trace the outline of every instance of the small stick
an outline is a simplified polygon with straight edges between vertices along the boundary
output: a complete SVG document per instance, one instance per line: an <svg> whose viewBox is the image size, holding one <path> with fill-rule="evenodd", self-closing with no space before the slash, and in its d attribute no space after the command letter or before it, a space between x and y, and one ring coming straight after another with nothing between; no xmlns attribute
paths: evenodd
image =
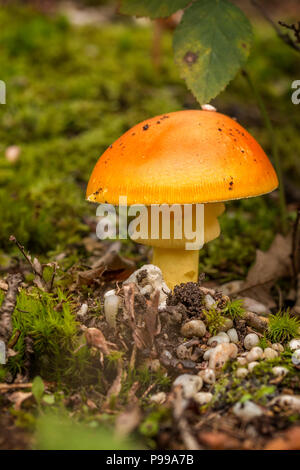
<svg viewBox="0 0 300 470"><path fill-rule="evenodd" d="M31 267L33 271L36 275L40 276L40 273L36 271L36 270L33 264L29 255L27 254L26 254L24 246L21 245L14 235L12 235L9 237L9 241L10 241L16 244L16 245L24 257Z"/></svg>
<svg viewBox="0 0 300 470"><path fill-rule="evenodd" d="M11 390L26 388L32 388L32 383L19 383L9 384L1 383L0 386L0 392L4 393Z"/></svg>

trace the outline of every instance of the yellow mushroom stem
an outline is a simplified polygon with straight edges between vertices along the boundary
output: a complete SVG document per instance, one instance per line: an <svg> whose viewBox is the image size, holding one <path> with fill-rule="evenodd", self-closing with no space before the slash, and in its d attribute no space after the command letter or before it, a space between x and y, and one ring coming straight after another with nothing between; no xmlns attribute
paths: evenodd
<svg viewBox="0 0 300 470"><path fill-rule="evenodd" d="M160 268L163 274L164 279L169 288L173 289L175 285L191 281L196 283L198 279L199 250L195 250L173 249L154 247L153 252L152 263Z"/></svg>
<svg viewBox="0 0 300 470"><path fill-rule="evenodd" d="M153 247L153 257L152 262L161 269L165 281L172 290L175 285L191 281L196 283L198 279L199 261L199 248L196 241L201 240L200 248L204 244L218 237L220 233L220 228L218 220L218 216L224 212L225 208L224 203L208 203L203 205L204 209L203 218L199 217L199 213L196 209L196 205L192 206L189 223L187 223L187 219L183 206L177 206L182 209L178 213L170 211L170 234L169 238L165 238L163 226L163 214L159 219L154 217L148 206L148 237L143 237L135 238L136 242L151 246ZM193 239L187 236L184 228L186 223L189 225L195 235ZM176 229L180 226L182 230L180 239L176 233ZM158 235L153 238L153 228L157 228L158 223ZM195 243L195 249L187 249L189 243Z"/></svg>

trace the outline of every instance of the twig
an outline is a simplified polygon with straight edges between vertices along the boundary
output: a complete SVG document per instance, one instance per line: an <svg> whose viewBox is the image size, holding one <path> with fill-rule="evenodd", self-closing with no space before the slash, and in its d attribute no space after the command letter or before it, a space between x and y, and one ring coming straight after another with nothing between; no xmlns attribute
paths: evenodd
<svg viewBox="0 0 300 470"><path fill-rule="evenodd" d="M39 288L47 292L51 292L53 288L54 281L57 269L58 266L56 262L45 264L42 265L36 257L32 262L30 255L25 252L25 248L19 242L14 235L11 235L9 239L12 242L16 245L30 266L33 272L36 276L34 282ZM46 266L50 266L54 269L49 283L46 282L43 276L43 270Z"/></svg>
<svg viewBox="0 0 300 470"><path fill-rule="evenodd" d="M8 289L0 310L0 339L7 342L10 337L12 333L12 315L15 308L18 289L22 281L22 277L21 274L15 274L13 275L9 275L7 279Z"/></svg>
<svg viewBox="0 0 300 470"><path fill-rule="evenodd" d="M9 237L9 241L10 241L16 244L16 245L24 257L31 267L33 271L36 275L40 276L40 273L37 272L34 266L30 257L25 251L25 250L24 246L21 245L14 235L12 235Z"/></svg>
<svg viewBox="0 0 300 470"><path fill-rule="evenodd" d="M286 207L285 194L283 182L283 178L281 164L279 156L277 140L275 131L262 98L253 81L248 71L244 69L242 72L243 75L247 81L252 91L257 102L259 108L266 127L269 133L269 137L271 146L272 155L274 159L277 174L279 182L279 198L281 218L283 232L286 232L287 225L286 216Z"/></svg>
<svg viewBox="0 0 300 470"><path fill-rule="evenodd" d="M300 52L300 46L298 46L297 42L299 42L297 36L296 37L296 42L287 34L282 33L282 32L275 22L269 16L265 10L260 3L259 3L255 0L251 0L252 5L258 10L265 19L273 28L280 39L282 40L289 46L298 52ZM283 26L288 27L288 26L281 22L278 23ZM291 27L289 27L289 29L294 29Z"/></svg>
<svg viewBox="0 0 300 470"><path fill-rule="evenodd" d="M21 383L7 384L1 383L0 386L0 392L4 393L11 390L27 388L32 388L32 383Z"/></svg>
<svg viewBox="0 0 300 470"><path fill-rule="evenodd" d="M295 35L296 43L300 43L300 21L298 21L298 25L294 24L289 25L282 21L277 22L283 27L284 27L292 31L293 31L294 35Z"/></svg>

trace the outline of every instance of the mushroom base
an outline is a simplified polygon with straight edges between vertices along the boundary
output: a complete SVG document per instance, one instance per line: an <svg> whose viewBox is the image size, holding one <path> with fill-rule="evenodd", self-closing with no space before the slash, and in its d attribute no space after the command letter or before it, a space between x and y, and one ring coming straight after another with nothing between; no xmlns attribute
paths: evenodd
<svg viewBox="0 0 300 470"><path fill-rule="evenodd" d="M153 264L157 266L161 269L164 279L169 288L173 289L175 285L182 283L198 281L198 276L199 248L203 245L194 242L202 238L205 244L218 237L220 233L220 226L217 218L224 212L225 207L223 203L209 203L204 205L204 225L198 224L196 212L196 206L192 204L192 210L190 222L195 235L194 239L187 239L181 228L181 238L175 237L175 226L184 227L184 212L182 209L178 214L170 212L170 238L163 238L163 226L162 221L157 222L151 218L151 212L148 208L139 223L146 222L147 228L146 232L147 237L138 236L134 238L135 241L153 247ZM151 228L158 226L159 232L159 236L153 239L151 235ZM187 249L187 243L194 243L193 250ZM202 231L203 237L198 236Z"/></svg>
<svg viewBox="0 0 300 470"><path fill-rule="evenodd" d="M177 285L181 283L192 282L198 282L199 258L199 250L169 249L165 248L153 247L153 256L152 263L160 268L163 274L165 281L169 288L173 289Z"/></svg>

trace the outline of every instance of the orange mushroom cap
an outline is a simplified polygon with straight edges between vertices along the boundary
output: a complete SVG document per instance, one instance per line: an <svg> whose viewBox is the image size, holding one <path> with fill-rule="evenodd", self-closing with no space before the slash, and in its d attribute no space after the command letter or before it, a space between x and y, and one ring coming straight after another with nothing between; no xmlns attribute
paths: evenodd
<svg viewBox="0 0 300 470"><path fill-rule="evenodd" d="M256 196L270 192L278 187L278 179L271 163L262 148L250 134L234 120L222 114L213 111L187 110L154 117L136 125L120 137L106 150L98 161L90 178L87 190L87 199L99 203L107 202L118 205L120 196L127 196L127 204L179 204L217 202Z"/></svg>

